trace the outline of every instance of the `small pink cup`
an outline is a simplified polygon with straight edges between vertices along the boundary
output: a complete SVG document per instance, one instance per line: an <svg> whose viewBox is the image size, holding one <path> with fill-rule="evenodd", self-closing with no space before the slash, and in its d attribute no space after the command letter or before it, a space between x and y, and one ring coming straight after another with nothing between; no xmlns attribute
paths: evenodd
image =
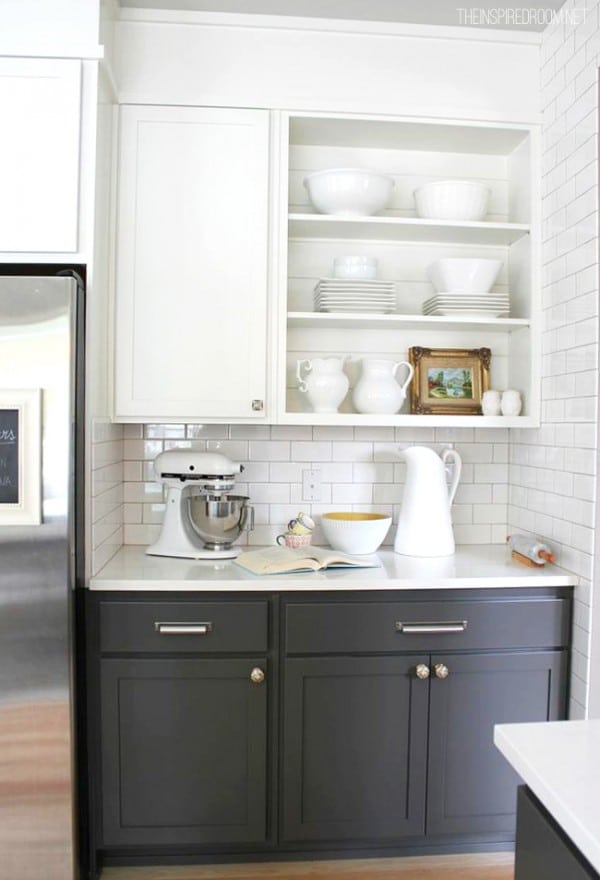
<svg viewBox="0 0 600 880"><path fill-rule="evenodd" d="M298 535L287 533L276 536L276 540L277 544L286 546L294 549L305 546L308 546L311 542L312 534Z"/></svg>

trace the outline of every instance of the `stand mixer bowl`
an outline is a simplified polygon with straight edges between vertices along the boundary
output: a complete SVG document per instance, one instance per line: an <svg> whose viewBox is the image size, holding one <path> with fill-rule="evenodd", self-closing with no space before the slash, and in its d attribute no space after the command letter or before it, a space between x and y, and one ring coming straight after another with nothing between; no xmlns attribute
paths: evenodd
<svg viewBox="0 0 600 880"><path fill-rule="evenodd" d="M244 496L223 494L218 496L209 496L197 494L188 496L187 503L190 523L194 531L201 539L209 550L220 551L229 549L245 528L253 529L253 509L248 503L250 497Z"/></svg>

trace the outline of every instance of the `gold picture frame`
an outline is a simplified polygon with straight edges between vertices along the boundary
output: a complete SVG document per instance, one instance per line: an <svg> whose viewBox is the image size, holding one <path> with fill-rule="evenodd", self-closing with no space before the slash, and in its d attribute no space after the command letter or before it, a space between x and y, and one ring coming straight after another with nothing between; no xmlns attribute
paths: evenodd
<svg viewBox="0 0 600 880"><path fill-rule="evenodd" d="M489 388L489 377L491 354L490 348L468 349L432 349L420 347L411 347L408 351L408 358L414 369L414 375L410 388L410 414L481 414L481 401L483 393Z"/></svg>

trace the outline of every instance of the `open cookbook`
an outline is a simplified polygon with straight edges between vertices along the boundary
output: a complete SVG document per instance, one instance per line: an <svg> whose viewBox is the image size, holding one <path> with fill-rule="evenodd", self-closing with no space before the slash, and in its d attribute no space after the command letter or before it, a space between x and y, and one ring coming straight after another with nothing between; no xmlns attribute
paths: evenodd
<svg viewBox="0 0 600 880"><path fill-rule="evenodd" d="M234 560L235 564L256 575L264 575L310 571L315 571L331 568L373 568L380 567L381 563L372 557L358 557L345 554L332 549L310 546L295 549L279 546L275 547L261 548L242 553Z"/></svg>

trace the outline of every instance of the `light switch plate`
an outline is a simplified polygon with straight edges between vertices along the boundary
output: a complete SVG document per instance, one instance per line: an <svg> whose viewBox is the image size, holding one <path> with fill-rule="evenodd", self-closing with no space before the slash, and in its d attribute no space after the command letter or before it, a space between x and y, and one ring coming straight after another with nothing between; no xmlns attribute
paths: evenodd
<svg viewBox="0 0 600 880"><path fill-rule="evenodd" d="M321 500L321 474L320 470L303 470L303 486L302 497L304 501L317 501Z"/></svg>

